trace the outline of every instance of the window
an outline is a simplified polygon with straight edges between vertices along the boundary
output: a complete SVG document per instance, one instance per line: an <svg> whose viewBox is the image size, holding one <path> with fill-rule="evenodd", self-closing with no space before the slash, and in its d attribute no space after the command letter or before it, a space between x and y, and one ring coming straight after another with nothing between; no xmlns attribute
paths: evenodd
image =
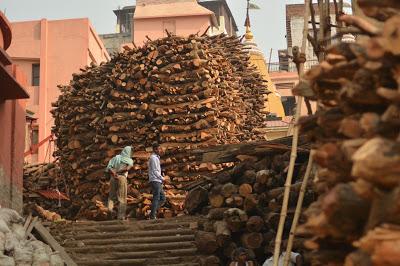
<svg viewBox="0 0 400 266"><path fill-rule="evenodd" d="M32 129L31 143L31 147L33 147L33 146L38 144L39 140L39 133L37 128L33 128L35 129ZM33 149L32 153L35 154L37 154L38 153L38 149Z"/></svg>
<svg viewBox="0 0 400 266"><path fill-rule="evenodd" d="M32 86L39 86L40 84L40 64L32 64Z"/></svg>
<svg viewBox="0 0 400 266"><path fill-rule="evenodd" d="M126 33L131 34L132 28L132 22L134 13L133 12L121 11L117 17L119 26L119 33Z"/></svg>
<svg viewBox="0 0 400 266"><path fill-rule="evenodd" d="M294 115L294 110L296 102L294 96L283 96L282 98L281 96L283 106L284 108L285 114L286 116L290 116Z"/></svg>
<svg viewBox="0 0 400 266"><path fill-rule="evenodd" d="M32 145L34 145L38 144L38 129L32 129Z"/></svg>

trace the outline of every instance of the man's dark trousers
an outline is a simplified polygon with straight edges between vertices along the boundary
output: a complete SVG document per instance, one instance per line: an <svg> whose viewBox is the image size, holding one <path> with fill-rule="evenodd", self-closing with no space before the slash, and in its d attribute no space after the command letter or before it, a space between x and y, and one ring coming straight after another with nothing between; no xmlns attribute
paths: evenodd
<svg viewBox="0 0 400 266"><path fill-rule="evenodd" d="M150 218L156 218L157 214L157 211L159 208L165 201L166 200L164 192L162 183L154 181L150 182L152 188L153 198L151 207L151 211Z"/></svg>

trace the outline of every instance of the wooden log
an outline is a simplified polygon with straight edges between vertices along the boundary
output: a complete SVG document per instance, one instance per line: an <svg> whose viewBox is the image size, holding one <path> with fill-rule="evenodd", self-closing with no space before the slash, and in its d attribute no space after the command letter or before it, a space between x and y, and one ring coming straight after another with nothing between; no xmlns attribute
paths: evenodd
<svg viewBox="0 0 400 266"><path fill-rule="evenodd" d="M256 182L262 184L266 184L270 175L270 171L266 170L261 170L256 173Z"/></svg>
<svg viewBox="0 0 400 266"><path fill-rule="evenodd" d="M252 193L253 192L252 190L252 186L249 184L245 183L245 184L240 185L239 189L239 193L242 197L246 197Z"/></svg>
<svg viewBox="0 0 400 266"><path fill-rule="evenodd" d="M254 233L244 233L241 237L241 242L245 248L254 249L260 248L262 243L263 243L263 235L260 233L252 232Z"/></svg>
<svg viewBox="0 0 400 266"><path fill-rule="evenodd" d="M356 251L351 253L346 257L344 265L346 266L359 265L371 266L373 265L371 259L371 258L368 253L358 250Z"/></svg>
<svg viewBox="0 0 400 266"><path fill-rule="evenodd" d="M264 220L259 216L250 216L246 224L246 229L250 232L260 232L264 225Z"/></svg>
<svg viewBox="0 0 400 266"><path fill-rule="evenodd" d="M238 187L235 185L231 183L227 183L222 186L221 191L222 196L226 198L230 197L238 191ZM239 189L240 191L240 188Z"/></svg>
<svg viewBox="0 0 400 266"><path fill-rule="evenodd" d="M243 197L242 197L239 195L233 195L233 197L234 205L237 207L239 207L243 206L244 201Z"/></svg>
<svg viewBox="0 0 400 266"><path fill-rule="evenodd" d="M398 143L387 139L377 137L368 141L358 150L354 154L352 158L353 162L352 175L356 177L363 178L371 182L387 187L391 187L399 184L400 181L398 177L400 173L400 155L396 152L398 149Z"/></svg>
<svg viewBox="0 0 400 266"><path fill-rule="evenodd" d="M400 224L400 214L397 210L396 206L400 199L400 187L396 187L395 189L390 192L375 189L373 198L372 199L372 203L367 224L366 225L366 230L370 230L381 224L386 223ZM370 200L369 196L367 199Z"/></svg>
<svg viewBox="0 0 400 266"><path fill-rule="evenodd" d="M224 212L230 208L212 208L207 215L207 218L211 220L222 220L224 217Z"/></svg>
<svg viewBox="0 0 400 266"><path fill-rule="evenodd" d="M233 232L237 232L243 229L248 219L248 217L246 213L242 210L237 208L231 208L224 212L224 220L227 224L229 229Z"/></svg>
<svg viewBox="0 0 400 266"><path fill-rule="evenodd" d="M225 257L230 258L232 258L233 253L237 248L238 247L236 243L232 241L227 244L226 245L223 249L223 253Z"/></svg>
<svg viewBox="0 0 400 266"><path fill-rule="evenodd" d="M371 265L397 265L400 263L399 254L399 250L398 246L400 239L400 227L396 225L385 224L379 227L378 227L373 230L369 231L365 236L355 243L355 246L361 248L362 251L366 253L370 256ZM363 260L369 261L367 258Z"/></svg>
<svg viewBox="0 0 400 266"><path fill-rule="evenodd" d="M207 203L208 197L208 190L200 186L190 191L185 200L185 208L189 213L193 213L199 209L199 208Z"/></svg>
<svg viewBox="0 0 400 266"><path fill-rule="evenodd" d="M197 231L195 237L195 243L197 247L200 252L204 252L206 254L212 254L217 250L218 246L218 245L215 233L201 231Z"/></svg>
<svg viewBox="0 0 400 266"><path fill-rule="evenodd" d="M220 259L216 256L213 255L213 256L202 257L200 260L200 265L205 266L217 266L221 265Z"/></svg>
<svg viewBox="0 0 400 266"><path fill-rule="evenodd" d="M327 221L332 228L329 233L336 237L348 237L352 236L357 237L362 233L362 229L365 225L368 215L370 207L370 202L366 201L356 194L354 190L350 184L339 184L329 192L330 193L323 198L322 207Z"/></svg>
<svg viewBox="0 0 400 266"><path fill-rule="evenodd" d="M243 205L243 209L247 212L249 212L254 211L258 204L258 202L255 195L251 194L246 197L245 197Z"/></svg>
<svg viewBox="0 0 400 266"><path fill-rule="evenodd" d="M223 206L225 200L223 196L219 194L214 194L210 192L208 198L211 206L215 208L219 208Z"/></svg>
<svg viewBox="0 0 400 266"><path fill-rule="evenodd" d="M214 224L214 229L216 237L216 240L220 248L226 245L229 241L231 237L231 233L226 222L227 221L216 221Z"/></svg>

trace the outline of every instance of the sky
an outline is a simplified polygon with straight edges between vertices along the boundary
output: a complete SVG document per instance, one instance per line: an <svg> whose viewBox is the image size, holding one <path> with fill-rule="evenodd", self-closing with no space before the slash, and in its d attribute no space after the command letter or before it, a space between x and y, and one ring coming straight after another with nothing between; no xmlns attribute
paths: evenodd
<svg viewBox="0 0 400 266"><path fill-rule="evenodd" d="M88 17L98 34L109 33L115 32L116 18L112 10L128 5L134 5L136 0L30 0L0 0L0 8L11 22L15 21L34 20L45 18L50 20L57 19L77 18ZM271 48L273 49L271 62L278 61L277 50L279 49L286 48L285 11L285 4L302 3L305 1L297 0L250 0L261 8L260 10L251 10L251 18L252 30L256 41L268 60ZM245 30L244 26L245 14L246 0L227 0L239 28L239 34L243 34Z"/></svg>

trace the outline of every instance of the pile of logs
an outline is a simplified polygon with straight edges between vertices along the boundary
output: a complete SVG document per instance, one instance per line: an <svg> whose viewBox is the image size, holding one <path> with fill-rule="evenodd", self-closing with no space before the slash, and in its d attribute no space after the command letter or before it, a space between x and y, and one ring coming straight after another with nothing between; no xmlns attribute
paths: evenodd
<svg viewBox="0 0 400 266"><path fill-rule="evenodd" d="M66 185L60 174L60 169L56 163L43 163L39 164L30 164L24 165L23 180L23 192L24 212L28 215L31 211L48 220L59 220L63 217L69 217L69 212L70 202L66 192L67 190Z"/></svg>
<svg viewBox="0 0 400 266"><path fill-rule="evenodd" d="M224 143L233 143L264 138L260 133L265 121L264 102L267 92L265 82L254 66L250 64L248 53L238 38L221 35L211 37L194 35L184 38L170 35L165 38L149 42L140 48L125 47L124 52L117 54L107 63L82 69L81 73L75 74L69 86L61 87L61 94L52 111L56 122L53 131L57 138L56 142L58 149L55 154L59 159L63 177L67 180L71 199L82 207L77 215L92 219L102 219L106 216L104 203L108 188L108 181L104 177L104 170L108 161L126 145L131 145L135 152L134 167L129 176L130 180L147 179L147 161L149 148L154 141L160 142L165 154L162 163L166 175L170 177L172 189L182 189L187 182L195 181L200 171L215 171L222 166L206 164L200 165L193 156L188 156L187 151L195 148ZM131 182L130 194L132 201L141 201L135 195L138 184ZM143 213L147 204L141 204L133 213Z"/></svg>
<svg viewBox="0 0 400 266"><path fill-rule="evenodd" d="M227 264L235 248L242 247L247 248L254 259L261 263L272 254L276 230L278 226L286 176L290 158L290 147L274 144L266 144L262 150L262 145L256 146L247 152L243 149L238 151L240 147L235 146L230 153L229 147L214 153L216 160L223 158L231 158L231 152L237 154L234 156L242 161L229 169L225 169L190 191L187 197L185 205L189 213L201 213L206 215L207 219L203 224L196 236L196 243L198 248L202 253L217 256L222 266ZM288 220L293 217L297 199L307 163L308 154L307 150L301 148L296 164L289 205ZM314 201L314 192L310 188L305 195L305 207ZM288 238L290 223L285 226L285 238ZM300 248L301 239L295 244L295 249ZM204 159L209 159L213 156L204 156Z"/></svg>
<svg viewBox="0 0 400 266"><path fill-rule="evenodd" d="M391 266L400 265L400 236L399 232L400 216L399 208L400 196L400 55L400 8L399 1L391 0L382 1L358 0L359 5L366 15L384 22L383 28L378 28L359 17L346 16L340 17L343 21L353 24L359 32L371 36L363 42L353 43L341 43L328 49L325 61L307 73L304 80L294 91L316 101L321 108L314 116L303 118L300 123L302 130L314 141L316 152L314 158L318 166L316 188L321 195L318 201L312 204L307 211L307 222L300 228L298 233L309 237L305 246L311 250L307 255L312 265L364 265Z"/></svg>
<svg viewBox="0 0 400 266"><path fill-rule="evenodd" d="M56 187L58 182L61 182L60 175L60 168L54 163L42 163L38 164L28 164L24 165L23 172L23 182L24 192L34 191L41 190L45 190L51 188Z"/></svg>

